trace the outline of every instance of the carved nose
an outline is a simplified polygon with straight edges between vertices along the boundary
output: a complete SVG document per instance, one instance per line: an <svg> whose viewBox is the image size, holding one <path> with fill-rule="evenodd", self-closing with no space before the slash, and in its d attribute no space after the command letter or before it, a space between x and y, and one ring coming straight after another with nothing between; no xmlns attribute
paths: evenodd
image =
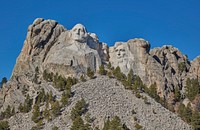
<svg viewBox="0 0 200 130"><path fill-rule="evenodd" d="M120 52L118 52L118 56L120 56Z"/></svg>

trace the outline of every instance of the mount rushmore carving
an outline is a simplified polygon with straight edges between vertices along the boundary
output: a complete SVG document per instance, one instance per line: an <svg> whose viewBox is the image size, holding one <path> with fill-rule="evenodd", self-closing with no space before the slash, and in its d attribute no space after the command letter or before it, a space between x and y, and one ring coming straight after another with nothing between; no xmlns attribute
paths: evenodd
<svg viewBox="0 0 200 130"><path fill-rule="evenodd" d="M116 42L113 46L109 47L106 43L99 41L98 36L94 33L89 33L83 25L79 24L75 25L71 30L68 30L53 20L46 20L38 18L29 27L26 39L21 53L17 60L12 76L13 77L21 75L25 75L30 78L32 78L35 72L35 68L38 67L41 73L46 69L54 73L58 73L66 77L69 76L79 76L86 73L87 68L90 68L94 71L98 71L100 64L106 65L110 62L114 68L115 67L119 66L124 74L128 74L131 68L133 71L134 75L139 75L142 80L148 87L152 84L156 83L158 87L157 89L158 93L161 97L166 97L175 87L179 87L184 92L184 88L185 81L188 76L198 77L199 74L194 71L190 70L190 62L185 55L184 55L177 49L173 47L169 46L164 46L161 48L156 48L150 51L150 43L144 39L138 38L132 39L126 42ZM187 68L181 73L178 69L179 63L183 63ZM200 60L195 60L195 63L191 62L194 70L195 64Z"/></svg>

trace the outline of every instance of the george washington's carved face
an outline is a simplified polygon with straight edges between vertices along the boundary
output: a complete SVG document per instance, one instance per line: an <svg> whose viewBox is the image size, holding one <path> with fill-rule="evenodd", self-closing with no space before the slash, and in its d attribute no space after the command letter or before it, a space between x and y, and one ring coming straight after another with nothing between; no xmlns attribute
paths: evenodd
<svg viewBox="0 0 200 130"><path fill-rule="evenodd" d="M116 47L115 50L116 56L119 63L123 62L123 58L124 58L126 54L125 49L123 45L120 45Z"/></svg>
<svg viewBox="0 0 200 130"><path fill-rule="evenodd" d="M84 26L82 24L78 24L74 26L71 31L72 35L72 39L76 40L74 41L85 42L86 40L88 35L86 30Z"/></svg>

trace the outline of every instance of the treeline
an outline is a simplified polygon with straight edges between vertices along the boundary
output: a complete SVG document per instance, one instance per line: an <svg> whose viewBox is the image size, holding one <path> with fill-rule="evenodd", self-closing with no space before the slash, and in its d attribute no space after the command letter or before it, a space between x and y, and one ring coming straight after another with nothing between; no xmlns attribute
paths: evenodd
<svg viewBox="0 0 200 130"><path fill-rule="evenodd" d="M106 74L111 78L115 78L122 82L122 83L125 87L125 88L130 90L139 98L143 98L145 103L149 104L146 97L141 96L140 93L143 92L147 93L147 94L158 102L163 106L173 112L175 112L174 108L178 105L178 110L176 111L182 119L191 125L192 125L195 130L200 130L200 101L198 101L198 100L200 96L200 85L198 79L192 79L188 78L186 82L186 86L185 87L186 91L184 95L181 94L179 87L175 87L173 91L172 90L174 104L169 104L166 99L160 98L160 97L157 92L157 87L156 83L152 84L149 88L144 84L143 83L139 76L135 75L133 75L133 70L131 69L128 74L127 76L121 72L120 67L113 68L111 65L108 65L108 69L109 69ZM186 106L182 103L185 98L188 98L193 104L196 99L196 108L193 108L190 103ZM181 70L185 69L183 68L185 67L180 65L180 70Z"/></svg>

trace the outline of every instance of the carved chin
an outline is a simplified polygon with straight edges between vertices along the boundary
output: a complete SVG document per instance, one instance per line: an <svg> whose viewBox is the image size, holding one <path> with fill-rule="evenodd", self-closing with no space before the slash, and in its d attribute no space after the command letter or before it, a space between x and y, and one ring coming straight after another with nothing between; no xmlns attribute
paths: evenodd
<svg viewBox="0 0 200 130"><path fill-rule="evenodd" d="M123 61L123 59L121 58L119 58L117 59L118 63L122 63Z"/></svg>

